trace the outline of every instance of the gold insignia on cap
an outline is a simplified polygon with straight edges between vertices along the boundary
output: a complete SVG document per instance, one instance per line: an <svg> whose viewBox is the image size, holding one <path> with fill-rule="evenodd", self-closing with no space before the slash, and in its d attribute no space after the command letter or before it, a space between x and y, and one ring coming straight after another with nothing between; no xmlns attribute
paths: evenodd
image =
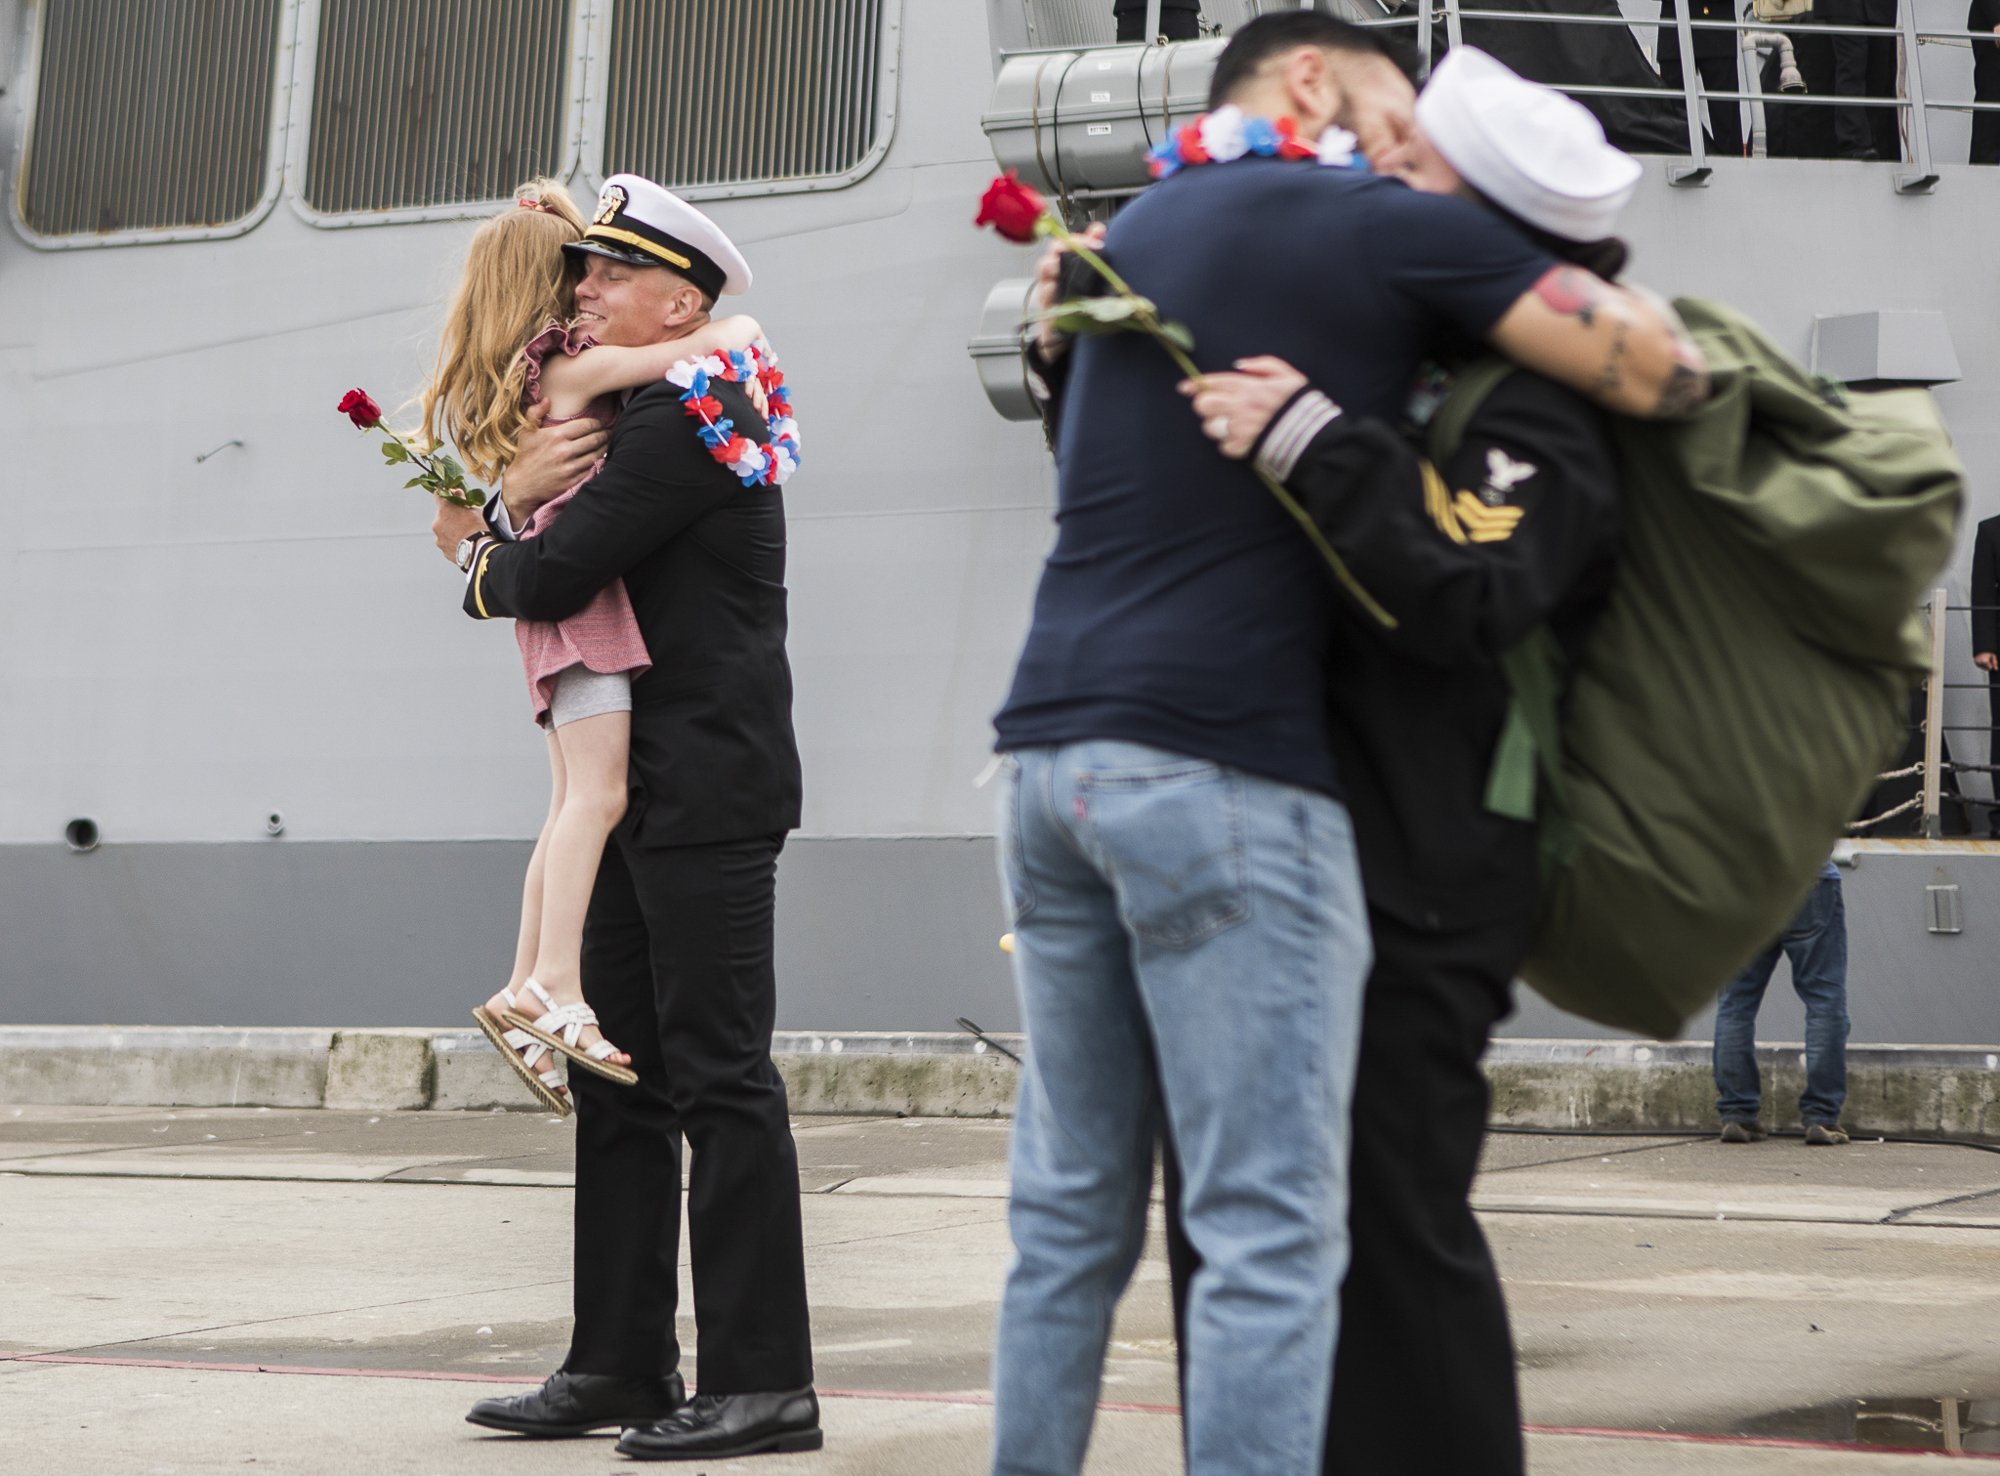
<svg viewBox="0 0 2000 1476"><path fill-rule="evenodd" d="M593 218L593 225L608 225L625 209L629 197L624 187L619 185L610 185L605 188L600 197L597 210Z"/></svg>

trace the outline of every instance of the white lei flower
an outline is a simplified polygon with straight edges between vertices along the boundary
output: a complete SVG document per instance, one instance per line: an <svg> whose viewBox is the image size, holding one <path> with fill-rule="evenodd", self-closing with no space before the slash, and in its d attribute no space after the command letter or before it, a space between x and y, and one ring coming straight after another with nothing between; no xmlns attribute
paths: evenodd
<svg viewBox="0 0 2000 1476"><path fill-rule="evenodd" d="M1214 162L1230 162L1242 157L1249 151L1244 126L1245 116L1235 105L1226 105L1203 116L1200 121L1198 132L1202 148Z"/></svg>
<svg viewBox="0 0 2000 1476"><path fill-rule="evenodd" d="M1345 167L1354 165L1358 151L1358 137L1350 131L1336 127L1330 127L1321 134L1317 144L1319 165Z"/></svg>

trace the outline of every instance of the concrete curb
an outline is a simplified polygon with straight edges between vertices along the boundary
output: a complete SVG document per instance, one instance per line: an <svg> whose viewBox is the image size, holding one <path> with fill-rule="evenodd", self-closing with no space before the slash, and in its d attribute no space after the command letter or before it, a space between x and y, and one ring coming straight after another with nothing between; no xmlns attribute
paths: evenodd
<svg viewBox="0 0 2000 1476"><path fill-rule="evenodd" d="M367 1110L528 1108L529 1098L499 1056L477 1031L0 1026L0 1102L17 1105L329 1107ZM1495 1041L1486 1063L1496 1123L1523 1127L1704 1132L1716 1124L1708 1042ZM1005 1117L1012 1112L1020 1037L933 1033L788 1031L774 1036L774 1054L798 1114ZM2000 1140L2000 1047L1892 1046L1850 1046L1847 1125L1859 1133ZM1759 1049L1768 1125L1796 1127L1794 1104L1803 1085L1803 1048L1791 1043Z"/></svg>
<svg viewBox="0 0 2000 1476"><path fill-rule="evenodd" d="M23 1105L170 1105L316 1107L324 1105L334 1030L271 1028L256 1029L53 1026L0 1026L0 1100Z"/></svg>

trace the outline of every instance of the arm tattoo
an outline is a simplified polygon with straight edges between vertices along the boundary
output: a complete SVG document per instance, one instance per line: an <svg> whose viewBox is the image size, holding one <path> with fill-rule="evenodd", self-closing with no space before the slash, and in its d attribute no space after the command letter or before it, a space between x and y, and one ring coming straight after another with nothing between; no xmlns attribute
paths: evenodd
<svg viewBox="0 0 2000 1476"><path fill-rule="evenodd" d="M1684 363L1676 363L1658 399L1656 413L1659 417L1672 417L1685 414L1707 398L1710 387L1706 373L1695 369Z"/></svg>
<svg viewBox="0 0 2000 1476"><path fill-rule="evenodd" d="M1576 317L1586 329L1592 326L1607 288L1597 277L1576 267L1560 265L1552 268L1537 281L1533 290L1546 306L1559 315Z"/></svg>
<svg viewBox="0 0 2000 1476"><path fill-rule="evenodd" d="M1621 363L1628 351L1629 323L1619 318L1612 325L1612 336L1605 362L1592 386L1593 393L1602 398L1614 393L1624 384Z"/></svg>

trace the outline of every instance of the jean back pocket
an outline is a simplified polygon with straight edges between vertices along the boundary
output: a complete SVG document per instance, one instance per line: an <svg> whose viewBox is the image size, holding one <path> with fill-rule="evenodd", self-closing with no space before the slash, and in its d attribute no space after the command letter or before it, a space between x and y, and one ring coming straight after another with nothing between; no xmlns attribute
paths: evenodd
<svg viewBox="0 0 2000 1476"><path fill-rule="evenodd" d="M1146 942L1172 950L1187 950L1247 920L1251 912L1246 853L1244 780L1241 775L1211 763L1190 760L1144 768L1092 771L1077 777L1081 813L1111 873L1123 919L1131 931Z"/></svg>

